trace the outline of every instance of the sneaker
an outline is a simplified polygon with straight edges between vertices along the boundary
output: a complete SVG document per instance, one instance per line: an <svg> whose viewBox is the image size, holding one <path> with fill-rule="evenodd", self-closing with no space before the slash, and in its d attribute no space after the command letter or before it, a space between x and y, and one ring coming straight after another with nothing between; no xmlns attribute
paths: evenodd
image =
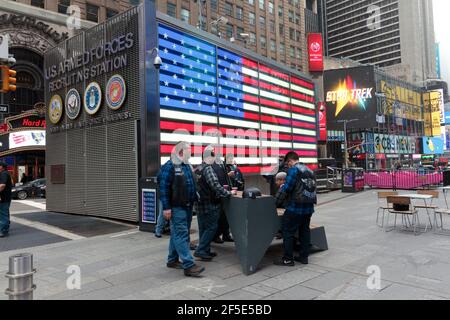
<svg viewBox="0 0 450 320"><path fill-rule="evenodd" d="M217 253L215 252L209 252L209 256L214 257L212 258L217 257Z"/></svg>
<svg viewBox="0 0 450 320"><path fill-rule="evenodd" d="M203 271L204 273L205 268L200 266L195 265L190 268L185 270L184 271L185 276L190 277L200 277L200 275Z"/></svg>
<svg viewBox="0 0 450 320"><path fill-rule="evenodd" d="M9 234L7 233L0 233L0 238L4 238L9 236Z"/></svg>
<svg viewBox="0 0 450 320"><path fill-rule="evenodd" d="M214 242L219 244L223 244L224 242L220 237L216 237L214 240Z"/></svg>
<svg viewBox="0 0 450 320"><path fill-rule="evenodd" d="M308 258L302 258L298 256L294 257L294 260L301 263L301 264L308 265L309 263Z"/></svg>
<svg viewBox="0 0 450 320"><path fill-rule="evenodd" d="M223 236L223 238L222 238L224 242L235 242L233 238L232 239L231 235L227 235L229 236Z"/></svg>
<svg viewBox="0 0 450 320"><path fill-rule="evenodd" d="M201 259L203 261L209 262L210 261L214 258L213 257L209 255L201 255L197 253L194 253L194 257Z"/></svg>
<svg viewBox="0 0 450 320"><path fill-rule="evenodd" d="M295 266L295 262L292 260L290 260L288 259L283 258L275 261L274 260L274 264L278 266L287 266L291 267Z"/></svg>
<svg viewBox="0 0 450 320"><path fill-rule="evenodd" d="M190 244L190 250L193 251L197 250L197 248L198 246L194 244Z"/></svg>
<svg viewBox="0 0 450 320"><path fill-rule="evenodd" d="M158 238L162 238L162 235L157 233L155 233L155 237Z"/></svg>
<svg viewBox="0 0 450 320"><path fill-rule="evenodd" d="M168 262L167 265L168 268L177 269L183 269L182 267L182 263L180 261L176 261L174 262Z"/></svg>

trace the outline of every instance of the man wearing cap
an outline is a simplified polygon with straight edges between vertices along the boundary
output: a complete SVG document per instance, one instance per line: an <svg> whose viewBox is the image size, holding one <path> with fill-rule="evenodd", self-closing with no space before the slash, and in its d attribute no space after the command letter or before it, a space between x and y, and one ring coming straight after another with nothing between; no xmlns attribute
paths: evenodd
<svg viewBox="0 0 450 320"><path fill-rule="evenodd" d="M0 163L0 238L3 238L9 236L10 218L10 211L9 213L11 202L11 198L12 180L10 175L7 169L7 163Z"/></svg>

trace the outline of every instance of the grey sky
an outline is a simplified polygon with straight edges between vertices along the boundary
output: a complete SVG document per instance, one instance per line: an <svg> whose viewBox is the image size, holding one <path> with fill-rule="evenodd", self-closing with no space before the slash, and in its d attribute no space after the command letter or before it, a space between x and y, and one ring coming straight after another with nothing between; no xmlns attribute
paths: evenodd
<svg viewBox="0 0 450 320"><path fill-rule="evenodd" d="M450 83L450 38L448 34L450 29L449 13L450 11L450 0L433 0L434 12L435 28L436 42L440 43L441 68L442 78Z"/></svg>

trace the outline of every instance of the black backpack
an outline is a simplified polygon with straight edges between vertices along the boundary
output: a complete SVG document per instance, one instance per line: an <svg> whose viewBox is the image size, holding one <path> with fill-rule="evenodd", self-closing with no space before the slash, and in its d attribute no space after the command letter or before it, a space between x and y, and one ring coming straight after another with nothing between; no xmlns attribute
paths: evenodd
<svg viewBox="0 0 450 320"><path fill-rule="evenodd" d="M317 204L317 195L316 178L314 172L304 165L302 164L297 164L296 167L298 169L297 182L293 194L293 200L298 204Z"/></svg>

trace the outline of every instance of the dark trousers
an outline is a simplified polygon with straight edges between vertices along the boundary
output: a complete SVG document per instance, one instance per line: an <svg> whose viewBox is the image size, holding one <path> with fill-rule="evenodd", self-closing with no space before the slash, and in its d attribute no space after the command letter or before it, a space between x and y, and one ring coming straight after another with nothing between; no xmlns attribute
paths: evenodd
<svg viewBox="0 0 450 320"><path fill-rule="evenodd" d="M312 215L307 215L293 214L286 212L283 217L282 228L283 237L284 255L284 259L293 260L294 256L295 236L298 231L299 236L300 246L300 250L299 254L300 258L308 258L311 239L310 228L310 223Z"/></svg>
<svg viewBox="0 0 450 320"><path fill-rule="evenodd" d="M228 237L230 234L229 226L226 215L223 209L224 208L221 208L220 217L219 216L218 226L215 238L222 236Z"/></svg>

